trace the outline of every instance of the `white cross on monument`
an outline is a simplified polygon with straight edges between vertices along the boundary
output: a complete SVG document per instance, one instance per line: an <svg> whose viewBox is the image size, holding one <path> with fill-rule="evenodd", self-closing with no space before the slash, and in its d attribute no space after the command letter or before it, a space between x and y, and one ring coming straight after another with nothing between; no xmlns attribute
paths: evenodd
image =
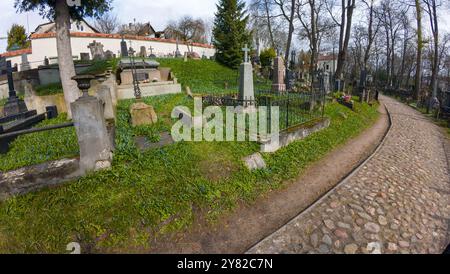
<svg viewBox="0 0 450 274"><path fill-rule="evenodd" d="M243 49L242 47L242 52L243 50L245 54L244 57L244 61L246 64L249 60L248 59L248 52L251 50L249 49L247 44L246 43Z"/></svg>

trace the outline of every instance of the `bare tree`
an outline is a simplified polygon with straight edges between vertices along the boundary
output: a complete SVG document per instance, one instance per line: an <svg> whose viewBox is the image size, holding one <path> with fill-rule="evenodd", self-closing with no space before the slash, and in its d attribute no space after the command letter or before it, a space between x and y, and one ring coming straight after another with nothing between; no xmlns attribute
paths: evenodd
<svg viewBox="0 0 450 274"><path fill-rule="evenodd" d="M94 24L97 30L98 30L103 33L110 34L116 33L119 29L120 23L116 14L110 13L105 13L104 15L96 20Z"/></svg>
<svg viewBox="0 0 450 274"><path fill-rule="evenodd" d="M278 7L280 11L282 16L288 24L289 25L288 30L288 34L286 46L285 51L285 62L286 66L288 65L293 34L294 34L295 26L294 22L295 18L296 10L298 6L297 4L297 0L274 0L274 2Z"/></svg>
<svg viewBox="0 0 450 274"><path fill-rule="evenodd" d="M170 38L174 39L177 38L183 41L188 42L206 43L206 26L205 22L201 19L195 19L190 16L185 16L177 21L170 21L166 29L165 34L166 38Z"/></svg>
<svg viewBox="0 0 450 274"><path fill-rule="evenodd" d="M347 55L347 51L351 36L352 25L353 15L356 5L355 0L341 0L340 11L341 18L339 22L335 16L333 10L336 5L335 0L330 0L332 1L327 2L327 8L332 19L339 28L340 29L339 40L339 46L338 61L336 70L335 75L335 79L343 79L343 71Z"/></svg>
<svg viewBox="0 0 450 274"><path fill-rule="evenodd" d="M415 99L419 101L421 94L421 84L422 64L422 60L423 42L422 21L422 8L420 0L415 0L416 15L417 29L417 48L416 65L415 86Z"/></svg>
<svg viewBox="0 0 450 274"><path fill-rule="evenodd" d="M441 4L435 0L423 0L426 6L426 11L429 17L431 29L433 37L433 51L431 65L432 75L431 80L432 98L437 97L437 84L439 69L439 65L440 61L439 59L440 55L439 50L439 28L437 10L438 6ZM430 100L430 104L433 102ZM432 106L429 105L428 108Z"/></svg>

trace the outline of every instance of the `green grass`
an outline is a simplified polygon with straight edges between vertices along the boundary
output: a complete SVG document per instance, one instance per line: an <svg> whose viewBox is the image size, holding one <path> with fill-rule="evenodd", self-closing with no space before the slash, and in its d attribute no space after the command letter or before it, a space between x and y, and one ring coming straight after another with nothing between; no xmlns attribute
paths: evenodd
<svg viewBox="0 0 450 274"><path fill-rule="evenodd" d="M53 83L45 85L39 85L35 87L36 94L39 96L45 96L49 95L62 94L63 92L63 88L61 83L60 82L58 83Z"/></svg>
<svg viewBox="0 0 450 274"><path fill-rule="evenodd" d="M356 113L336 103L327 106L326 115L332 119L331 126L303 140L295 142L273 154L264 154L268 166L266 170L249 172L239 159L259 150L259 144L247 142L181 142L163 148L139 152L133 142L133 136L142 132L129 126L128 108L132 101L124 101L119 105L116 137L117 149L112 169L96 173L62 186L10 199L0 204L0 252L26 253L64 253L67 243L74 241L82 243L83 252L122 252L148 249L153 239L189 228L200 211L207 220L214 222L224 214L233 210L239 202L250 204L264 193L284 186L284 181L296 177L309 165L374 123L378 115L375 107L361 105ZM182 94L144 99L155 107L160 119L154 127L143 129L144 134L156 136L158 132L168 129L171 123L170 112L174 105L190 104Z"/></svg>
<svg viewBox="0 0 450 274"><path fill-rule="evenodd" d="M2 98L4 99L0 99L0 107L5 105L8 99L6 98Z"/></svg>
<svg viewBox="0 0 450 274"><path fill-rule="evenodd" d="M10 143L10 149L7 154L0 154L0 171L4 172L5 171L12 170L26 166L37 164L53 160L61 159L67 157L73 157L79 155L79 150L75 130L72 126L71 128L67 128L30 134L19 136L17 139ZM58 118L44 121L37 125L36 127L40 127L67 122L67 118L66 114L60 114Z"/></svg>
<svg viewBox="0 0 450 274"><path fill-rule="evenodd" d="M211 60L189 60L185 62L181 59L157 59L161 67L170 67L179 81L184 87L189 86L193 93L202 94L213 94L234 93L238 92L239 80L239 71L231 69ZM270 82L255 77L255 89L270 89ZM225 90L225 82L228 82L228 88Z"/></svg>

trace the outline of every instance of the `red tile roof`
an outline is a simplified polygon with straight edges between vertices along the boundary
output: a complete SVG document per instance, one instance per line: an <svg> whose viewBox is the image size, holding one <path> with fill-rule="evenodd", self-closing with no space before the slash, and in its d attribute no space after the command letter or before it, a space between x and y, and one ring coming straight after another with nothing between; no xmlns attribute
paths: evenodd
<svg viewBox="0 0 450 274"><path fill-rule="evenodd" d="M329 55L319 55L318 60L319 61L328 61L337 60L337 56L333 56L332 54L327 54Z"/></svg>
<svg viewBox="0 0 450 274"><path fill-rule="evenodd" d="M99 38L103 38L120 39L123 37L119 34L114 34L94 33L72 32L70 37L84 37ZM176 43L176 40L172 39L168 39L154 38L140 36L130 35L123 35L124 39L131 40L150 41L170 43ZM52 32L53 33L33 34L31 35L31 39L51 38L56 36L56 33ZM208 48L215 48L211 45L199 43L192 43L193 46ZM179 43L184 44L183 41Z"/></svg>
<svg viewBox="0 0 450 274"><path fill-rule="evenodd" d="M30 54L32 53L32 49L30 48L26 48L28 49L22 49L14 51L11 51L3 53L0 54L0 57L11 57L18 56L24 54Z"/></svg>

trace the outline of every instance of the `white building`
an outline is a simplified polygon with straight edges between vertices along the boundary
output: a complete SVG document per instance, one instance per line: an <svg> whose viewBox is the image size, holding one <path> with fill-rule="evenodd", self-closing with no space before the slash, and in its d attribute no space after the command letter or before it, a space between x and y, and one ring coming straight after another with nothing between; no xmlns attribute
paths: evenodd
<svg viewBox="0 0 450 274"><path fill-rule="evenodd" d="M57 59L56 35L54 23L47 23L37 27L35 31L31 36L31 48L7 52L0 55L11 61L12 65L17 65L19 70L23 54L26 54L30 63L32 69L36 68L44 64L45 58L52 59ZM100 33L94 28L84 21L78 21L71 24L71 36L72 52L74 60L80 59L80 53L90 53L88 45L94 41L99 42L104 45L104 51L110 51L119 56L121 47L122 36L118 34L108 34ZM157 38L129 35L125 35L124 37L128 47L133 47L137 53L142 46L146 47L148 54L151 50L156 56L161 57L176 53L177 48L177 44L176 40ZM215 55L215 50L213 46L206 44L194 43L189 45L180 42L178 48L181 54L188 52L190 48L201 56L211 57Z"/></svg>
<svg viewBox="0 0 450 274"><path fill-rule="evenodd" d="M320 54L318 57L318 69L322 70L331 74L334 74L337 68L337 56L332 54Z"/></svg>

